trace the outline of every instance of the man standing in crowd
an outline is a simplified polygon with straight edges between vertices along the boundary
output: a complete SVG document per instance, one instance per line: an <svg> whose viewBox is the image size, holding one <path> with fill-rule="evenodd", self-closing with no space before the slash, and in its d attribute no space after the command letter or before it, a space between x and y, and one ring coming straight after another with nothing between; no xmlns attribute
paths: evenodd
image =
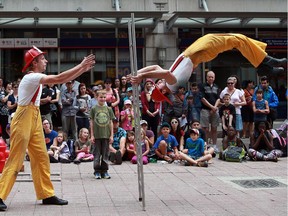
<svg viewBox="0 0 288 216"><path fill-rule="evenodd" d="M203 84L200 88L201 100L202 104L202 108L200 116L200 123L202 127L205 131L207 135L211 138L213 146L216 152L220 150L216 148L217 139L217 127L219 124L219 118L218 107L216 106L216 102L220 95L220 90L218 86L214 83L215 79L215 74L213 71L209 71L206 76L207 82ZM211 124L211 129L209 134L209 127Z"/></svg>
<svg viewBox="0 0 288 216"><path fill-rule="evenodd" d="M49 88L48 85L46 85L44 86L43 87L40 102L40 109L42 120L47 119L51 124L52 122L52 117L50 104L51 104L52 97L52 93ZM52 127L54 126L52 125L51 125Z"/></svg>
<svg viewBox="0 0 288 216"><path fill-rule="evenodd" d="M61 92L62 112L61 116L62 122L63 131L67 134L67 136L73 138L75 140L74 141L78 138L77 133L76 114L77 110L75 109L76 101L76 97L77 93L72 89L72 81L70 81L66 82L66 84L67 89L62 92ZM69 136L69 131L71 131L71 135Z"/></svg>

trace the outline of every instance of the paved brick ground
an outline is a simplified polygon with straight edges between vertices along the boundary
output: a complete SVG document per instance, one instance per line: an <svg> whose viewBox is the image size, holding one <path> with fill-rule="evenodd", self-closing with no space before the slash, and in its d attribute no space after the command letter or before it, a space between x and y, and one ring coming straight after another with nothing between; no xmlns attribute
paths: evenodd
<svg viewBox="0 0 288 216"><path fill-rule="evenodd" d="M20 175L6 203L9 208L7 212L0 213L0 215L81 215L206 215L283 215L287 216L287 158L282 158L277 162L254 162L250 161L239 163L224 162L214 158L208 168L186 167L179 164L149 164L144 167L145 195L145 212L139 198L137 179L137 166L125 161L122 165L110 165L111 180L96 180L93 176L92 163L83 163L79 165L69 164L51 164L52 175L51 177L54 183L56 194L69 200L69 205L61 207L57 206L43 206L40 201L35 201L35 194L32 182L29 182L29 175L30 171L29 162L25 162L25 176ZM241 179L274 179L285 184L284 187L249 189L245 189L230 181Z"/></svg>
<svg viewBox="0 0 288 216"><path fill-rule="evenodd" d="M111 165L109 171L112 178L108 180L96 180L93 176L92 163L83 163L79 165L71 164L51 164L52 179L55 187L55 192L59 196L69 200L69 206L43 206L40 201L36 201L34 189L30 176L30 165L25 160L25 172L19 176L8 199L4 202L8 205L8 211L0 213L0 215L50 215L67 215L71 216L78 215L84 216L89 215L186 215L231 216L248 215L261 216L268 215L287 216L287 158L282 158L277 162L256 162L250 161L239 163L224 162L215 158L208 168L186 167L179 164L164 164L150 163L144 167L145 197L145 209L139 201L137 174L137 166L125 161L122 165ZM232 182L232 180L250 180L252 179L271 179L283 183L283 187L246 189Z"/></svg>

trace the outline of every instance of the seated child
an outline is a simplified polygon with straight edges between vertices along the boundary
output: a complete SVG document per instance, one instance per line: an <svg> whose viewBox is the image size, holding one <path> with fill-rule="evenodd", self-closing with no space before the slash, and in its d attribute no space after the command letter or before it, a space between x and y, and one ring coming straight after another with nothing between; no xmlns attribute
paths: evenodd
<svg viewBox="0 0 288 216"><path fill-rule="evenodd" d="M180 159L188 161L184 164L189 166L191 165L195 165L201 167L208 167L208 162L211 158L212 160L212 155L209 153L207 151L205 155L204 143L204 139L199 138L199 130L197 129L191 129L190 132L190 138L187 139L185 147L179 154L180 154Z"/></svg>
<svg viewBox="0 0 288 216"><path fill-rule="evenodd" d="M220 151L219 155L219 159L224 159L223 156L227 151L229 146L233 146L242 147L245 149L246 149L243 142L242 141L238 136L237 138L237 132L235 128L231 126L229 126L227 132L227 136L224 137L222 141L222 150L224 151Z"/></svg>
<svg viewBox="0 0 288 216"><path fill-rule="evenodd" d="M206 139L206 134L204 130L201 128L200 121L196 119L194 119L190 122L190 126L189 128L186 132L184 137L185 145L187 140L190 136L190 129L198 129L199 133L199 138L200 138L204 140L204 150L205 148L204 154L210 154L213 156L211 157L216 157L216 154L214 148L210 144L209 147L205 141Z"/></svg>
<svg viewBox="0 0 288 216"><path fill-rule="evenodd" d="M67 142L67 136L65 132L61 131L59 131L58 134L57 138L56 138L48 151L48 154L50 158L50 162L55 163L56 163L59 161L62 163L70 163L71 161L69 160L70 154L69 148Z"/></svg>
<svg viewBox="0 0 288 216"><path fill-rule="evenodd" d="M79 132L79 139L76 140L74 144L75 148L76 157L73 162L76 164L78 164L82 162L89 162L94 160L94 158L93 154L90 153L91 147L91 143L89 139L89 132L87 128L81 128Z"/></svg>
<svg viewBox="0 0 288 216"><path fill-rule="evenodd" d="M131 160L135 154L136 148L135 150L136 146L135 133L134 131L127 131L126 140L126 144L125 144L127 156L127 160L131 161Z"/></svg>
<svg viewBox="0 0 288 216"><path fill-rule="evenodd" d="M148 158L147 156L150 150L149 144L146 138L146 134L144 130L142 128L141 130L141 142L142 156L142 160L144 165L148 163ZM131 163L136 164L137 164L137 156L136 147L137 149L137 142L135 142L136 145L133 147L135 147L134 154L133 159L132 157Z"/></svg>
<svg viewBox="0 0 288 216"><path fill-rule="evenodd" d="M255 131L254 136L251 141L251 147L248 151L248 154L251 159L256 161L272 161L277 162L279 157L281 157L283 152L281 150L275 149L272 136L268 129L269 129L268 122L266 121L264 122L262 121L255 124Z"/></svg>
<svg viewBox="0 0 288 216"><path fill-rule="evenodd" d="M165 122L161 125L160 130L162 134L162 135L159 136L154 144L155 152L159 159L163 159L169 163L172 163L174 160L179 158L178 148L177 150L178 143L176 139L173 135L169 134L171 129L169 124L166 122Z"/></svg>

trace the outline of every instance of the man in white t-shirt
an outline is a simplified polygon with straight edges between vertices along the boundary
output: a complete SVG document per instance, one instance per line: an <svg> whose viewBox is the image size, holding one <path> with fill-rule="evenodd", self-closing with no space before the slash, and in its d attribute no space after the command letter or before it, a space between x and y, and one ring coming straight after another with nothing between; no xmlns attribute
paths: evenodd
<svg viewBox="0 0 288 216"><path fill-rule="evenodd" d="M37 199L42 200L42 204L59 205L67 205L68 201L59 198L55 196L53 186L50 177L50 165L45 143L39 106L42 89L42 84L59 83L64 83L79 76L93 67L95 63L95 56L92 54L84 58L82 62L74 67L57 75L45 75L44 73L48 62L43 55L46 54L33 45L33 48L27 51L24 57L25 61L25 65L22 72L25 72L29 67L29 72L24 76L19 86L18 103L18 107L11 123L11 135L10 142L11 144L10 153L0 179L0 211L4 211L8 208L3 201L7 198L16 180L17 175L21 169L24 159L26 148L29 152L31 169L34 186L36 193Z"/></svg>

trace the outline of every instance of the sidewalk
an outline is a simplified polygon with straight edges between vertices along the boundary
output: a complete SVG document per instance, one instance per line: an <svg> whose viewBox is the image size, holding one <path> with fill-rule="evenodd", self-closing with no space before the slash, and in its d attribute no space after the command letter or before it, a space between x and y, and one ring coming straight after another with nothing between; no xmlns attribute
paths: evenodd
<svg viewBox="0 0 288 216"><path fill-rule="evenodd" d="M270 215L287 216L287 158L282 158L277 162L255 162L249 161L240 163L224 162L215 158L208 168L187 167L176 164L164 164L150 163L144 167L145 197L146 205L145 212L139 199L137 175L137 166L125 161L122 165L111 165L109 172L112 178L108 180L95 180L93 174L92 163L70 164L51 164L51 178L54 184L56 195L69 200L69 206L43 206L40 201L36 201L34 189L30 176L30 163L25 161L25 172L18 177L11 193L6 202L9 211L0 212L0 215L56 215L67 215L71 216L78 215L84 216L93 215L179 215L219 215L223 216L227 215ZM244 180L245 185L254 188L248 189L240 186L231 181ZM254 180L262 180L262 187L256 188L257 184Z"/></svg>
<svg viewBox="0 0 288 216"><path fill-rule="evenodd" d="M215 158L208 168L186 167L179 164L164 164L150 163L144 166L145 212L139 199L137 166L126 161L121 165L109 165L109 172L112 178L108 180L96 180L93 175L93 163L69 164L51 164L51 176L55 189L55 194L69 201L69 206L47 206L41 205L41 201L36 201L33 183L31 177L30 163L25 160L25 171L20 173L14 186L6 202L9 211L0 212L0 215L22 215L26 216L33 215L47 215L52 216L65 215L74 216L79 215L83 216L98 215L177 215L210 216L251 215L258 216L269 215L286 216L288 212L287 175L287 158L280 158L278 162L256 162L250 161L239 163L225 162ZM275 123L275 128L283 122ZM244 138L245 145L249 140Z"/></svg>

